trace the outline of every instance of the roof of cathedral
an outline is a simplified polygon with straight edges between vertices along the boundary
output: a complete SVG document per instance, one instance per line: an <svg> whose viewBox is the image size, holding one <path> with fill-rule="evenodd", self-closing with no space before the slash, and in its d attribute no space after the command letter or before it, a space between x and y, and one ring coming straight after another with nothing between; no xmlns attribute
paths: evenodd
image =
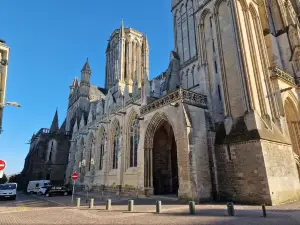
<svg viewBox="0 0 300 225"><path fill-rule="evenodd" d="M88 61L88 57L81 71L91 71Z"/></svg>
<svg viewBox="0 0 300 225"><path fill-rule="evenodd" d="M58 115L58 111L56 108L56 111L51 125L50 130L51 131L59 131Z"/></svg>
<svg viewBox="0 0 300 225"><path fill-rule="evenodd" d="M65 127L66 129L66 119L65 119L61 126L59 130L61 132L65 132L66 131Z"/></svg>
<svg viewBox="0 0 300 225"><path fill-rule="evenodd" d="M98 87L99 92L100 90L105 96L108 92L108 90L104 88Z"/></svg>

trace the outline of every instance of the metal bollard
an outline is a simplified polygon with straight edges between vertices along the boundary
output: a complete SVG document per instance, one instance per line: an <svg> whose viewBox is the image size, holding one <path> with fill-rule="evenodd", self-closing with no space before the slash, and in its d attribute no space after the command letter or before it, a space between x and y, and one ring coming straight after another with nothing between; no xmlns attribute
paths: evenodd
<svg viewBox="0 0 300 225"><path fill-rule="evenodd" d="M263 217L267 217L265 204L262 204L262 207Z"/></svg>
<svg viewBox="0 0 300 225"><path fill-rule="evenodd" d="M189 204L189 213L192 215L196 214L195 213L195 202L194 201L190 201Z"/></svg>
<svg viewBox="0 0 300 225"><path fill-rule="evenodd" d="M234 206L232 202L228 202L227 204L227 208L228 216L234 216Z"/></svg>
<svg viewBox="0 0 300 225"><path fill-rule="evenodd" d="M91 208L91 210L94 206L94 199L92 197L89 202L89 208Z"/></svg>
<svg viewBox="0 0 300 225"><path fill-rule="evenodd" d="M161 211L161 201L156 201L156 213L160 213Z"/></svg>
<svg viewBox="0 0 300 225"><path fill-rule="evenodd" d="M111 210L111 199L108 199L106 203L106 210Z"/></svg>
<svg viewBox="0 0 300 225"><path fill-rule="evenodd" d="M79 207L80 207L80 198L76 198L76 206Z"/></svg>
<svg viewBox="0 0 300 225"><path fill-rule="evenodd" d="M129 200L128 203L128 211L131 211L132 213L134 205L134 200Z"/></svg>

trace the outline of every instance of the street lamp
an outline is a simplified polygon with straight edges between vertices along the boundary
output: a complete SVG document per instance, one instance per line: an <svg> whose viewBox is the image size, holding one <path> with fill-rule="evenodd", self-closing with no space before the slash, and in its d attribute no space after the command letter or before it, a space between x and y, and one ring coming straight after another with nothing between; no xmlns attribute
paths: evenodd
<svg viewBox="0 0 300 225"><path fill-rule="evenodd" d="M22 106L18 103L16 102L6 102L4 103L0 103L0 108L3 108L7 106L20 107Z"/></svg>
<svg viewBox="0 0 300 225"><path fill-rule="evenodd" d="M7 106L20 107L22 106L16 102L6 102L4 103L0 103L0 107L1 111L2 111L3 111L3 108ZM2 117L2 112L1 112L0 113L1 113L0 118L0 134L3 132L1 124L3 123L1 123Z"/></svg>

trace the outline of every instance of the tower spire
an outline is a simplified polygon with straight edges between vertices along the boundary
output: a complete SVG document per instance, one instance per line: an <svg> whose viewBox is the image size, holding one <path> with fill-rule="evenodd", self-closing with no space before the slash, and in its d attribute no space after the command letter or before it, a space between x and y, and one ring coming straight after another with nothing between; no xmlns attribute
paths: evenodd
<svg viewBox="0 0 300 225"><path fill-rule="evenodd" d="M58 108L56 108L56 111L51 125L50 130L51 132L55 132L59 130L58 117Z"/></svg>
<svg viewBox="0 0 300 225"><path fill-rule="evenodd" d="M124 28L124 24L123 17L121 21L120 32L120 38L122 38L125 34Z"/></svg>
<svg viewBox="0 0 300 225"><path fill-rule="evenodd" d="M85 63L81 71L82 72L91 72L91 70L88 62L88 58L87 58Z"/></svg>

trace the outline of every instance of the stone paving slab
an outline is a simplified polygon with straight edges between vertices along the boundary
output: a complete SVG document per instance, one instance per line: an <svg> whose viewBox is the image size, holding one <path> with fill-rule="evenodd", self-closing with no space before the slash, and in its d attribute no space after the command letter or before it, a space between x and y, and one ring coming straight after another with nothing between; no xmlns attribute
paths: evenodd
<svg viewBox="0 0 300 225"><path fill-rule="evenodd" d="M116 209L110 212L96 209L94 210L88 210L69 208L63 208L60 207L56 208L49 208L46 213L44 210L40 211L31 211L14 214L8 213L0 216L0 224L7 225L39 224L43 225L62 224L60 225L69 224L149 224L228 224L238 225L271 224L275 224L294 225L298 224L296 220L288 216L279 214L264 218L260 216L253 216L252 212L245 211L244 213L234 217L225 216L214 210L209 212L205 212L204 209L197 209L196 215L188 215L187 210L178 208L163 213L158 215L154 213L144 212L145 211L131 213Z"/></svg>
<svg viewBox="0 0 300 225"><path fill-rule="evenodd" d="M105 210L104 201L99 201L99 204L95 204L94 208L90 209L85 205L79 208L69 205L62 206L62 202L70 202L70 197L61 196L48 198L40 196L22 196L25 198L18 202L23 203L29 202L48 200L52 201L51 207L48 207L49 202L45 202L45 207L35 207L29 204L26 210L21 210L20 207L5 207L5 204L0 205L0 225L27 225L32 224L49 225L56 224L60 225L75 224L148 224L224 224L243 225L266 224L295 225L300 224L300 210L300 202L286 205L267 207L267 218L262 217L262 211L260 206L251 206L235 205L236 216L232 217L227 216L226 204L206 204L196 205L196 215L189 215L189 208L188 203L169 200L162 200L162 214L155 214L155 199L135 199L134 212L128 212L128 200L118 201L112 201L112 211ZM54 204L57 200L59 204Z"/></svg>

